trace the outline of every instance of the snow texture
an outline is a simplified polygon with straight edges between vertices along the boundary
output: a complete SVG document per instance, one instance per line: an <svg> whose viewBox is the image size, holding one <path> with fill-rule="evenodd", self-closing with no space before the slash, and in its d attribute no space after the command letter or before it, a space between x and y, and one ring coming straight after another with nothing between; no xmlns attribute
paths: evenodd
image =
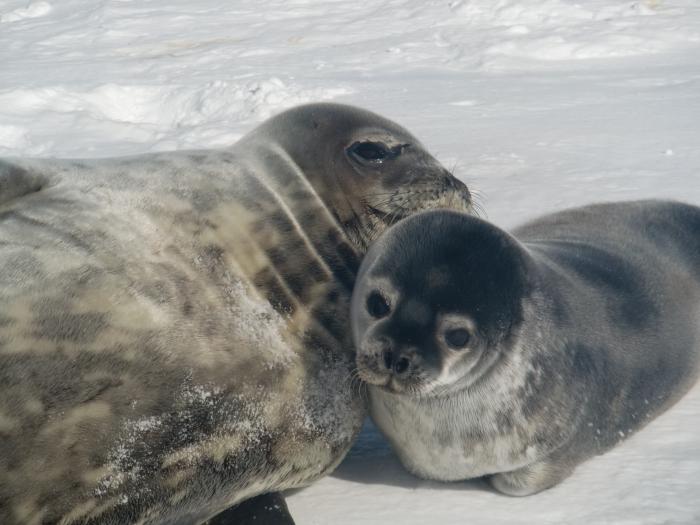
<svg viewBox="0 0 700 525"><path fill-rule="evenodd" d="M505 228L545 212L594 201L663 197L700 204L700 3L696 0L323 0L56 0L50 1L0 0L0 156L102 157L160 150L226 146L270 115L298 103L330 99L367 107L402 123L477 193L484 215ZM518 499L498 495L479 482L441 484L419 480L405 473L371 424L334 475L289 496L289 505L299 524L571 524L700 524L700 385L679 404L611 452L587 462L560 486L535 496ZM153 421L135 421L136 434Z"/></svg>

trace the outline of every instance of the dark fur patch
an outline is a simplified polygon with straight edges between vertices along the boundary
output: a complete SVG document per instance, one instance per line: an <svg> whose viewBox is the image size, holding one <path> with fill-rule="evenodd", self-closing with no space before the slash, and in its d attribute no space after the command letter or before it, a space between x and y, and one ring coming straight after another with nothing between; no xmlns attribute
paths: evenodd
<svg viewBox="0 0 700 525"><path fill-rule="evenodd" d="M459 312L470 315L475 321L480 334L493 345L507 337L522 320L522 302L530 288L524 257L519 247L502 232L489 224L469 216L452 212L432 212L403 220L388 241L386 252L372 269L375 274L389 277L403 294L402 304L408 304L407 299L413 297L429 306L433 314ZM434 268L443 268L451 278L436 286L429 270ZM426 331L429 327L423 326L421 331ZM403 326L402 331L411 327Z"/></svg>
<svg viewBox="0 0 700 525"><path fill-rule="evenodd" d="M264 268L255 275L253 279L254 285L265 294L267 299L276 311L283 314L294 314L295 307L291 297L290 298L274 272L269 268Z"/></svg>
<svg viewBox="0 0 700 525"><path fill-rule="evenodd" d="M64 311L58 311L54 314L37 316L34 320L32 335L40 339L49 339L56 342L71 342L79 344L91 343L108 324L108 315L104 313L85 313L75 314Z"/></svg>
<svg viewBox="0 0 700 525"><path fill-rule="evenodd" d="M210 274L215 274L224 267L224 257L225 251L220 245L211 244L204 247L200 252L201 262Z"/></svg>
<svg viewBox="0 0 700 525"><path fill-rule="evenodd" d="M5 203L22 196L40 191L47 181L41 176L13 164L0 160L0 203Z"/></svg>
<svg viewBox="0 0 700 525"><path fill-rule="evenodd" d="M697 207L678 203L660 203L655 211L645 218L643 231L655 244L662 253L671 253L676 254L687 263L690 270L700 279L700 211Z"/></svg>
<svg viewBox="0 0 700 525"><path fill-rule="evenodd" d="M44 266L39 259L28 250L24 250L7 256L5 260L0 263L0 282L5 282L11 285L18 283L31 283L40 279L45 275L44 270Z"/></svg>

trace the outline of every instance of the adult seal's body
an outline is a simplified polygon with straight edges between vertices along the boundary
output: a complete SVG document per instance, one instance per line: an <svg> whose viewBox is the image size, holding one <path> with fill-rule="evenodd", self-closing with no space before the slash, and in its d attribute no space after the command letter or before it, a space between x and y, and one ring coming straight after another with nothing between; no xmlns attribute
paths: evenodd
<svg viewBox="0 0 700 525"><path fill-rule="evenodd" d="M325 104L300 107L276 116L230 148L208 151L173 152L106 160L11 160L0 162L0 520L3 524L72 523L199 523L246 498L311 482L334 468L352 443L365 413L363 401L353 390L350 377L354 362L346 312L358 264L367 244L390 223L417 210L434 206L469 207L469 191L434 160L408 132L384 118L352 107Z"/></svg>
<svg viewBox="0 0 700 525"><path fill-rule="evenodd" d="M494 488L509 495L528 495L552 486L568 476L579 462L609 449L674 403L697 380L700 346L700 208L671 202L644 201L590 206L554 214L521 227L511 235L479 219L450 211L420 213L391 228L370 250L361 269L353 299L353 328L358 348L358 374L370 384L371 417L393 445L405 467L419 476L441 480L460 480L488 475Z"/></svg>

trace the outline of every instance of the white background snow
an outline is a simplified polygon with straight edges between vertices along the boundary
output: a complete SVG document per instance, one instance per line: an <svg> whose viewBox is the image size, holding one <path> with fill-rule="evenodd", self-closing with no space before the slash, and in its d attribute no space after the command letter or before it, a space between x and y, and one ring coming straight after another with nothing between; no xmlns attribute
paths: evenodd
<svg viewBox="0 0 700 525"><path fill-rule="evenodd" d="M594 201L655 197L676 198L700 205L700 0L191 0L0 0L0 155L82 157L112 156L150 151L228 145L271 114L298 103L328 99L365 106L405 125L477 193L489 219L507 228L543 212ZM299 525L332 524L694 524L700 523L700 385L673 409L612 452L583 464L569 480L545 493L519 500L498 495L480 483L437 484L406 475L378 434L369 426L336 474L289 496L289 505Z"/></svg>

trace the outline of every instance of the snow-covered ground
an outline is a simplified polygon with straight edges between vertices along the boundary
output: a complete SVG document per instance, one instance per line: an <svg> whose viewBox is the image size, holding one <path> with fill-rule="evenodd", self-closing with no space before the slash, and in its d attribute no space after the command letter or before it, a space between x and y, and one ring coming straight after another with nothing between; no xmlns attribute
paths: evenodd
<svg viewBox="0 0 700 525"><path fill-rule="evenodd" d="M487 217L506 228L543 212L592 201L656 197L676 198L700 205L700 0L67 0L0 0L0 155L92 157L229 144L271 114L298 103L330 99L364 106L403 123L478 193ZM545 493L521 499L499 496L480 483L436 484L415 479L404 472L376 432L369 426L336 474L289 496L289 505L299 525L328 524L630 524L700 524L700 385L673 409L612 452L584 464L567 482Z"/></svg>

